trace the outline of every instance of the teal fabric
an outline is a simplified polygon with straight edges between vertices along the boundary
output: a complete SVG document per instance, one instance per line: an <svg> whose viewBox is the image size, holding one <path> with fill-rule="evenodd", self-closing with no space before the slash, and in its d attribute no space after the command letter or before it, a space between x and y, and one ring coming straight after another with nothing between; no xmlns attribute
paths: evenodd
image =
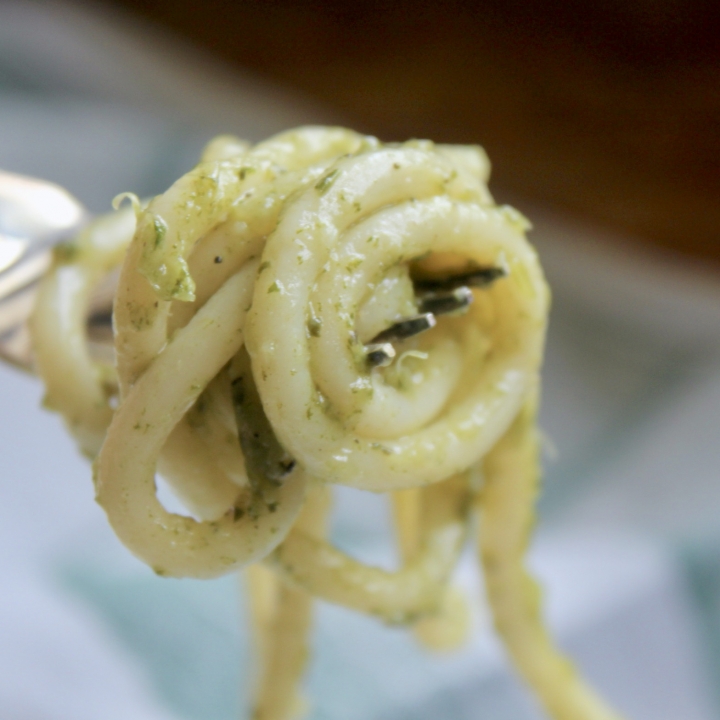
<svg viewBox="0 0 720 720"><path fill-rule="evenodd" d="M241 669L247 669L246 643L239 627L239 611L242 607L235 577L211 581L158 579L152 575L114 576L101 567L85 564L66 569L58 580L101 615L144 668L167 706L180 717L189 720L238 720L237 702L241 692L237 679L245 676Z"/></svg>
<svg viewBox="0 0 720 720"><path fill-rule="evenodd" d="M85 563L79 566L65 568L57 579L93 611L100 615L146 670L163 702L181 718L188 720L230 720L249 718L253 672L247 627L246 609L235 577L212 581L172 580L156 578L148 572L146 576L114 574L105 567ZM403 720L411 718L437 718L436 711L443 707L453 720L541 720L520 683L508 675L481 680L456 671L463 659L424 651L404 629L385 627L375 620L321 604L317 608L306 687L309 705L307 720ZM446 689L438 695L417 691L424 686L441 685ZM421 698L430 704L417 704Z"/></svg>
<svg viewBox="0 0 720 720"><path fill-rule="evenodd" d="M683 565L697 610L696 617L698 633L704 640L703 644L707 669L710 680L709 684L715 692L715 700L718 710L717 715L720 719L720 538L714 543L708 542L686 546L680 553Z"/></svg>

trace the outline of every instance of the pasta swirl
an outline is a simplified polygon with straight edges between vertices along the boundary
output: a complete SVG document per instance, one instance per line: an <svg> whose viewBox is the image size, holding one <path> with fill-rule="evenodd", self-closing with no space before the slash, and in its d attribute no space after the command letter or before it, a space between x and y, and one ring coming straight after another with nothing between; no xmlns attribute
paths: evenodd
<svg viewBox="0 0 720 720"><path fill-rule="evenodd" d="M539 362L547 298L535 254L523 240L521 229L510 223L502 210L482 204L479 186L452 175L452 166L429 150L404 147L387 149L342 160L325 175L323 192L311 187L288 208L273 235L268 239L248 321L248 349L264 372L256 378L268 416L282 443L315 477L373 490L388 491L436 482L471 466L491 447L519 409L528 381ZM371 288L392 268L432 252L457 254L482 266L506 266L510 277L487 291L486 302L475 302L461 324L434 332L422 349L428 356L417 371L423 378L408 388L394 387L382 373L357 366L358 344L367 339L358 336L354 316ZM488 328L485 348L474 338L475 322ZM314 335L307 330L311 305L321 330ZM451 397L460 386L464 398Z"/></svg>
<svg viewBox="0 0 720 720"><path fill-rule="evenodd" d="M449 582L476 515L481 518L479 546L496 624L513 657L554 719L605 720L616 717L589 691L552 646L540 622L536 592L521 565L533 509L537 462L533 428L549 296L536 254L524 237L529 223L512 208L496 206L486 186L490 166L480 148L443 146L420 140L392 146L341 128L300 128L253 146L226 135L209 144L200 163L160 196L97 221L73 243L60 249L40 292L33 323L38 368L48 384L47 404L63 413L82 450L94 460L96 495L120 539L161 576L212 577L264 560L247 571L260 663L254 718L286 720L296 713L314 597L376 615L387 622L414 625L420 639L438 648L458 644L464 632L462 602ZM393 501L404 563L392 572L364 565L333 546L326 527L334 483L388 494ZM122 261L113 311L116 368L93 359L83 322L95 284ZM155 475L159 470L192 515L169 513L156 497Z"/></svg>

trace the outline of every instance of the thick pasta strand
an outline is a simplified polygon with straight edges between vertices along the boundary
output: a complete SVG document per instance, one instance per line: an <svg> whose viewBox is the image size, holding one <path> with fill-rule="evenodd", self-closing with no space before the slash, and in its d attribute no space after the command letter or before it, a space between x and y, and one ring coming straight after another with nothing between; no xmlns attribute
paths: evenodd
<svg viewBox="0 0 720 720"><path fill-rule="evenodd" d="M464 474L421 490L426 497L425 510L421 525L419 550L405 567L394 573L360 563L296 524L269 560L283 577L321 599L380 617L390 623L408 623L439 610L445 588L466 538L469 497L467 479Z"/></svg>
<svg viewBox="0 0 720 720"><path fill-rule="evenodd" d="M56 247L51 271L41 281L31 325L36 366L46 385L45 404L62 414L70 431L76 439L82 452L93 459L98 452L112 417L110 397L116 393L116 379L91 357L86 339L85 324L87 312L93 290L105 275L121 263L135 229L135 217L132 211L125 210L97 219L74 242Z"/></svg>
<svg viewBox="0 0 720 720"><path fill-rule="evenodd" d="M459 588L447 584L443 589L443 597L439 600L437 611L420 618L413 626L413 631L418 640L431 649L440 650L450 650L459 647L468 639L470 619L467 599ZM415 560L422 551L423 541L421 530L422 524L423 498L427 502L432 502L432 498L419 487L392 493L393 513L401 558L406 564Z"/></svg>
<svg viewBox="0 0 720 720"><path fill-rule="evenodd" d="M260 674L253 706L252 720L283 720L303 716L305 702L299 687L308 658L308 636L310 631L312 596L302 590L290 586L261 564L249 567L247 579L251 586L251 594L260 595L261 585L266 584L265 590L272 592L272 597L257 597L255 610L265 610L260 605L260 600L271 601L271 610L264 619L265 623L258 632L262 639L257 639ZM252 616L256 624L264 612L253 612Z"/></svg>
<svg viewBox="0 0 720 720"><path fill-rule="evenodd" d="M433 483L471 466L495 443L521 405L530 369L539 362L546 310L546 292L534 252L501 209L483 205L478 187L465 186L437 154L414 146L384 149L339 161L321 182L322 194L314 187L300 195L286 210L265 247L248 320L247 343L255 367L264 369L256 378L268 417L284 447L313 475L370 490L386 491ZM485 326L493 350L462 376L464 393L448 404L449 395L461 382L449 384L431 365L422 382L405 393L378 374L358 369L359 342L353 331L354 315L368 292L390 268L431 252L456 253L479 266L507 266L509 276L486 292L493 295L493 317L478 317L485 308L471 308L464 320L471 327L473 319ZM463 349L473 341L461 331L449 348L442 333L429 339L429 361L439 352L447 364L455 357L463 367ZM313 306L318 332L308 332L308 307ZM407 409L398 417L397 408Z"/></svg>
<svg viewBox="0 0 720 720"><path fill-rule="evenodd" d="M493 612L495 626L520 672L535 690L550 716L556 720L619 720L619 716L606 705L582 680L570 661L556 649L543 623L540 588L524 567L524 560L534 520L534 506L538 492L538 459L539 441L536 425L536 400L532 395L511 427L485 460L486 484L479 503L480 521L479 548L489 601Z"/></svg>
<svg viewBox="0 0 720 720"><path fill-rule="evenodd" d="M133 387L116 412L95 468L97 501L103 506L114 529L129 548L161 575L204 577L221 575L263 557L280 542L302 507L306 475L299 467L282 486L269 488L259 502L230 507L220 520L199 523L191 518L166 512L155 496L154 476L159 455L171 432L201 392L242 346L242 328L248 301L249 280L257 266L250 264L234 276L201 308L188 325L177 333Z"/></svg>
<svg viewBox="0 0 720 720"><path fill-rule="evenodd" d="M248 567L247 579L250 585L251 611L260 669L252 717L257 720L283 720L304 714L305 702L300 689L302 675L309 656L309 638L312 608L312 595L301 589L290 585L262 564ZM325 538L331 499L329 487L316 484L310 488L305 506L295 525L302 531L320 540Z"/></svg>
<svg viewBox="0 0 720 720"><path fill-rule="evenodd" d="M210 142L199 165L157 197L97 220L75 241L61 248L41 289L32 324L38 370L47 384L47 404L63 414L82 451L94 460L96 496L121 541L160 575L205 578L246 568L259 668L253 707L257 720L290 720L303 714L298 694L306 662L314 598L340 604L393 624L411 625L420 640L437 649L459 645L467 631L467 606L451 581L473 522L472 507L480 512L480 554L497 627L518 667L555 720L610 720L615 717L577 677L543 630L536 588L522 568L538 479L533 415L550 298L536 254L525 238L529 223L513 209L496 205L488 190L489 161L480 147L435 145L425 140L389 145L342 128L308 127L286 132L253 146L229 135ZM327 532L332 484L385 493L394 505L401 562L394 572L365 564L336 548ZM115 367L92 356L84 323L94 287L121 264L113 311ZM155 473L160 471L189 514L169 513L156 497ZM476 482L482 465L487 485Z"/></svg>

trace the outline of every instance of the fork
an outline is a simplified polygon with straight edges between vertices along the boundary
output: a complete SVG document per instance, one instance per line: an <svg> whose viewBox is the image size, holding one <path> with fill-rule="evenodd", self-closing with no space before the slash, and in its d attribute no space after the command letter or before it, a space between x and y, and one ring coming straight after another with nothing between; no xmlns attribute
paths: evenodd
<svg viewBox="0 0 720 720"><path fill-rule="evenodd" d="M66 190L53 183L0 170L0 359L28 371L32 371L32 354L28 324L39 280L50 265L53 246L72 237L89 221L90 215L84 206Z"/></svg>
<svg viewBox="0 0 720 720"><path fill-rule="evenodd" d="M31 314L39 281L51 263L53 247L77 234L90 219L90 214L79 201L63 188L52 183L0 170L0 359L28 371L34 368L28 320ZM437 315L462 313L466 311L473 300L472 288L487 288L508 272L504 268L489 266L439 278L413 279L420 314L399 320L378 335L366 346L368 362L373 366L386 366L396 355L390 341L399 341L434 327ZM91 298L88 316L88 339L95 341L97 351L104 355L112 334L112 291L116 281L111 278Z"/></svg>

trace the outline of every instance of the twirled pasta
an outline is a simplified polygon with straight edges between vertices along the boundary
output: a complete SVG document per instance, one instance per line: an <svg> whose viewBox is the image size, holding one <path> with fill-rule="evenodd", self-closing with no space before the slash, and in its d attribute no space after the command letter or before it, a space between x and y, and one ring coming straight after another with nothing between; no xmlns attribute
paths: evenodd
<svg viewBox="0 0 720 720"><path fill-rule="evenodd" d="M340 128L300 128L251 147L227 135L211 142L200 164L160 196L97 221L73 243L60 248L39 295L33 325L37 366L47 385L47 404L63 413L82 450L95 459L96 494L119 538L161 575L211 577L263 560L247 570L261 666L254 718L284 720L299 712L298 696L313 596L379 616L387 622L413 624L419 637L434 646L456 645L463 631L463 605L448 583L476 515L480 517L479 547L496 625L517 665L552 716L560 720L608 720L616 718L570 669L543 631L536 589L522 567L537 483L536 402L549 296L535 252L523 236L529 224L514 209L496 206L486 187L490 167L480 148L442 146L419 140L391 146ZM336 549L325 535L333 483L392 494L404 565L394 573L365 565ZM84 336L85 314L93 286L123 259L114 306L116 370L93 361ZM158 469L195 517L170 514L154 496Z"/></svg>

